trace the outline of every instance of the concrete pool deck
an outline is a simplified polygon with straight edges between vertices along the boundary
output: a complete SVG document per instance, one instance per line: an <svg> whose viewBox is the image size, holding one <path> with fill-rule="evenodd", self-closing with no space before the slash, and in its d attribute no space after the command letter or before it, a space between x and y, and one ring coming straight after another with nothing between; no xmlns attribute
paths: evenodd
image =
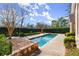
<svg viewBox="0 0 79 59"><path fill-rule="evenodd" d="M63 34L59 34L54 38L52 39L54 40L50 40L47 44L40 48L41 52L38 56L64 56L65 54L65 52L64 41L65 35Z"/></svg>
<svg viewBox="0 0 79 59"><path fill-rule="evenodd" d="M65 35L63 34L58 34L58 35L45 44L44 46L40 47L40 49L41 53L36 55L37 56L64 56L65 54L65 52L64 41ZM41 36L49 33L41 33L43 34L34 35L25 37L21 37L23 38L27 41L28 40L31 38L32 38L36 37ZM14 38L16 38L15 36ZM19 39L18 38L18 40L19 40ZM31 40L30 39L30 41L31 41ZM28 45L28 44L27 43L27 45Z"/></svg>

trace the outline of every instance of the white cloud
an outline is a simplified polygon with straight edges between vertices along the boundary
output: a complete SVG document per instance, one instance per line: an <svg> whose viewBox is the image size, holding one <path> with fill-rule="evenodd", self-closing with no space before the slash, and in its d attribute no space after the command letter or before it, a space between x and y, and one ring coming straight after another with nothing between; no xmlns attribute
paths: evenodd
<svg viewBox="0 0 79 59"><path fill-rule="evenodd" d="M45 7L48 11L50 8L46 3Z"/></svg>
<svg viewBox="0 0 79 59"><path fill-rule="evenodd" d="M33 10L26 8L29 6L31 8L32 7L30 3L18 3L19 6L24 9L30 12Z"/></svg>
<svg viewBox="0 0 79 59"><path fill-rule="evenodd" d="M51 8L45 3L38 3L39 6L45 6L45 9L49 10Z"/></svg>
<svg viewBox="0 0 79 59"><path fill-rule="evenodd" d="M47 12L42 12L42 15L45 16L49 15L49 13Z"/></svg>
<svg viewBox="0 0 79 59"><path fill-rule="evenodd" d="M36 4L35 3L33 9L39 9L39 6Z"/></svg>
<svg viewBox="0 0 79 59"><path fill-rule="evenodd" d="M42 16L46 17L49 21L52 21L54 19L50 16L49 12L46 11L47 12L43 11L45 12L42 12L42 14L38 13L36 9L40 9L39 6L45 6L43 7L49 11L50 9L50 7L45 3L37 3L39 4L35 3L34 5L28 4L30 3L26 4L28 3L24 4L25 3L19 5L21 6L21 7L28 11L32 11L31 12L29 15L33 17L34 16ZM27 9L26 6L28 6L32 9Z"/></svg>
<svg viewBox="0 0 79 59"><path fill-rule="evenodd" d="M29 15L33 17L34 16L38 16L40 15L36 12L31 13Z"/></svg>
<svg viewBox="0 0 79 59"><path fill-rule="evenodd" d="M28 14L31 16L36 16L32 13Z"/></svg>
<svg viewBox="0 0 79 59"><path fill-rule="evenodd" d="M33 10L39 9L39 6L44 6L45 9L49 10L51 8L45 3L36 3L33 5L30 4L32 3L19 3L18 5L26 10L30 11L26 8L28 6Z"/></svg>
<svg viewBox="0 0 79 59"><path fill-rule="evenodd" d="M35 11L35 12L28 14L33 17L34 16L42 16L42 14L39 14L39 13Z"/></svg>
<svg viewBox="0 0 79 59"><path fill-rule="evenodd" d="M39 6L47 4L45 3L38 3Z"/></svg>
<svg viewBox="0 0 79 59"><path fill-rule="evenodd" d="M17 3L21 6L30 6L30 3Z"/></svg>
<svg viewBox="0 0 79 59"><path fill-rule="evenodd" d="M43 12L42 16L48 17L46 18L51 21L54 20L50 15L49 12Z"/></svg>
<svg viewBox="0 0 79 59"><path fill-rule="evenodd" d="M36 12L34 12L35 16L39 16L40 15Z"/></svg>
<svg viewBox="0 0 79 59"><path fill-rule="evenodd" d="M41 16L45 17L50 21L55 20L50 16L49 12L42 12L42 14L39 14L36 12L32 13L30 13L30 16L34 17L32 16Z"/></svg>
<svg viewBox="0 0 79 59"><path fill-rule="evenodd" d="M33 20L35 19L31 17L30 20L34 21Z"/></svg>

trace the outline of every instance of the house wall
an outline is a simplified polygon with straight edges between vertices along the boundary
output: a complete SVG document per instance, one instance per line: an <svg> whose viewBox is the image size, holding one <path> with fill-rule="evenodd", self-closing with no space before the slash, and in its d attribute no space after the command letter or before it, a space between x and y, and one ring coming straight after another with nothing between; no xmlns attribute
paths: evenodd
<svg viewBox="0 0 79 59"><path fill-rule="evenodd" d="M79 48L79 4L76 4L75 13L75 30L76 28L75 32L76 36L75 35L76 40L77 48Z"/></svg>
<svg viewBox="0 0 79 59"><path fill-rule="evenodd" d="M71 8L70 21L70 32L75 32L75 36L77 48L79 48L79 4L75 3L73 3L71 4Z"/></svg>
<svg viewBox="0 0 79 59"><path fill-rule="evenodd" d="M75 32L75 3L74 3L72 4L71 5L71 9L70 20L70 32Z"/></svg>

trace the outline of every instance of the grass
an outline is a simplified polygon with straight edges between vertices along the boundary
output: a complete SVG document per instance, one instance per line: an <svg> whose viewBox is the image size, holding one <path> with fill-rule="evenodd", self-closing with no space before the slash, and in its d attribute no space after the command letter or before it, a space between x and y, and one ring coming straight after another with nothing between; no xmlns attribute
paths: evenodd
<svg viewBox="0 0 79 59"><path fill-rule="evenodd" d="M79 56L79 49L75 47L73 48L67 49L67 50L65 55L68 56Z"/></svg>

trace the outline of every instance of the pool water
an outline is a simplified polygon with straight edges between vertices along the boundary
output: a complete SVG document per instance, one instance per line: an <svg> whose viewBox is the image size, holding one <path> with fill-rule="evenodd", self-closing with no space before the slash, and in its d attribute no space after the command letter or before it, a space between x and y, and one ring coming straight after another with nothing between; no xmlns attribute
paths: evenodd
<svg viewBox="0 0 79 59"><path fill-rule="evenodd" d="M41 47L49 41L54 38L57 34L47 34L40 37L34 38L32 40L33 42L37 42L39 46L40 47Z"/></svg>

